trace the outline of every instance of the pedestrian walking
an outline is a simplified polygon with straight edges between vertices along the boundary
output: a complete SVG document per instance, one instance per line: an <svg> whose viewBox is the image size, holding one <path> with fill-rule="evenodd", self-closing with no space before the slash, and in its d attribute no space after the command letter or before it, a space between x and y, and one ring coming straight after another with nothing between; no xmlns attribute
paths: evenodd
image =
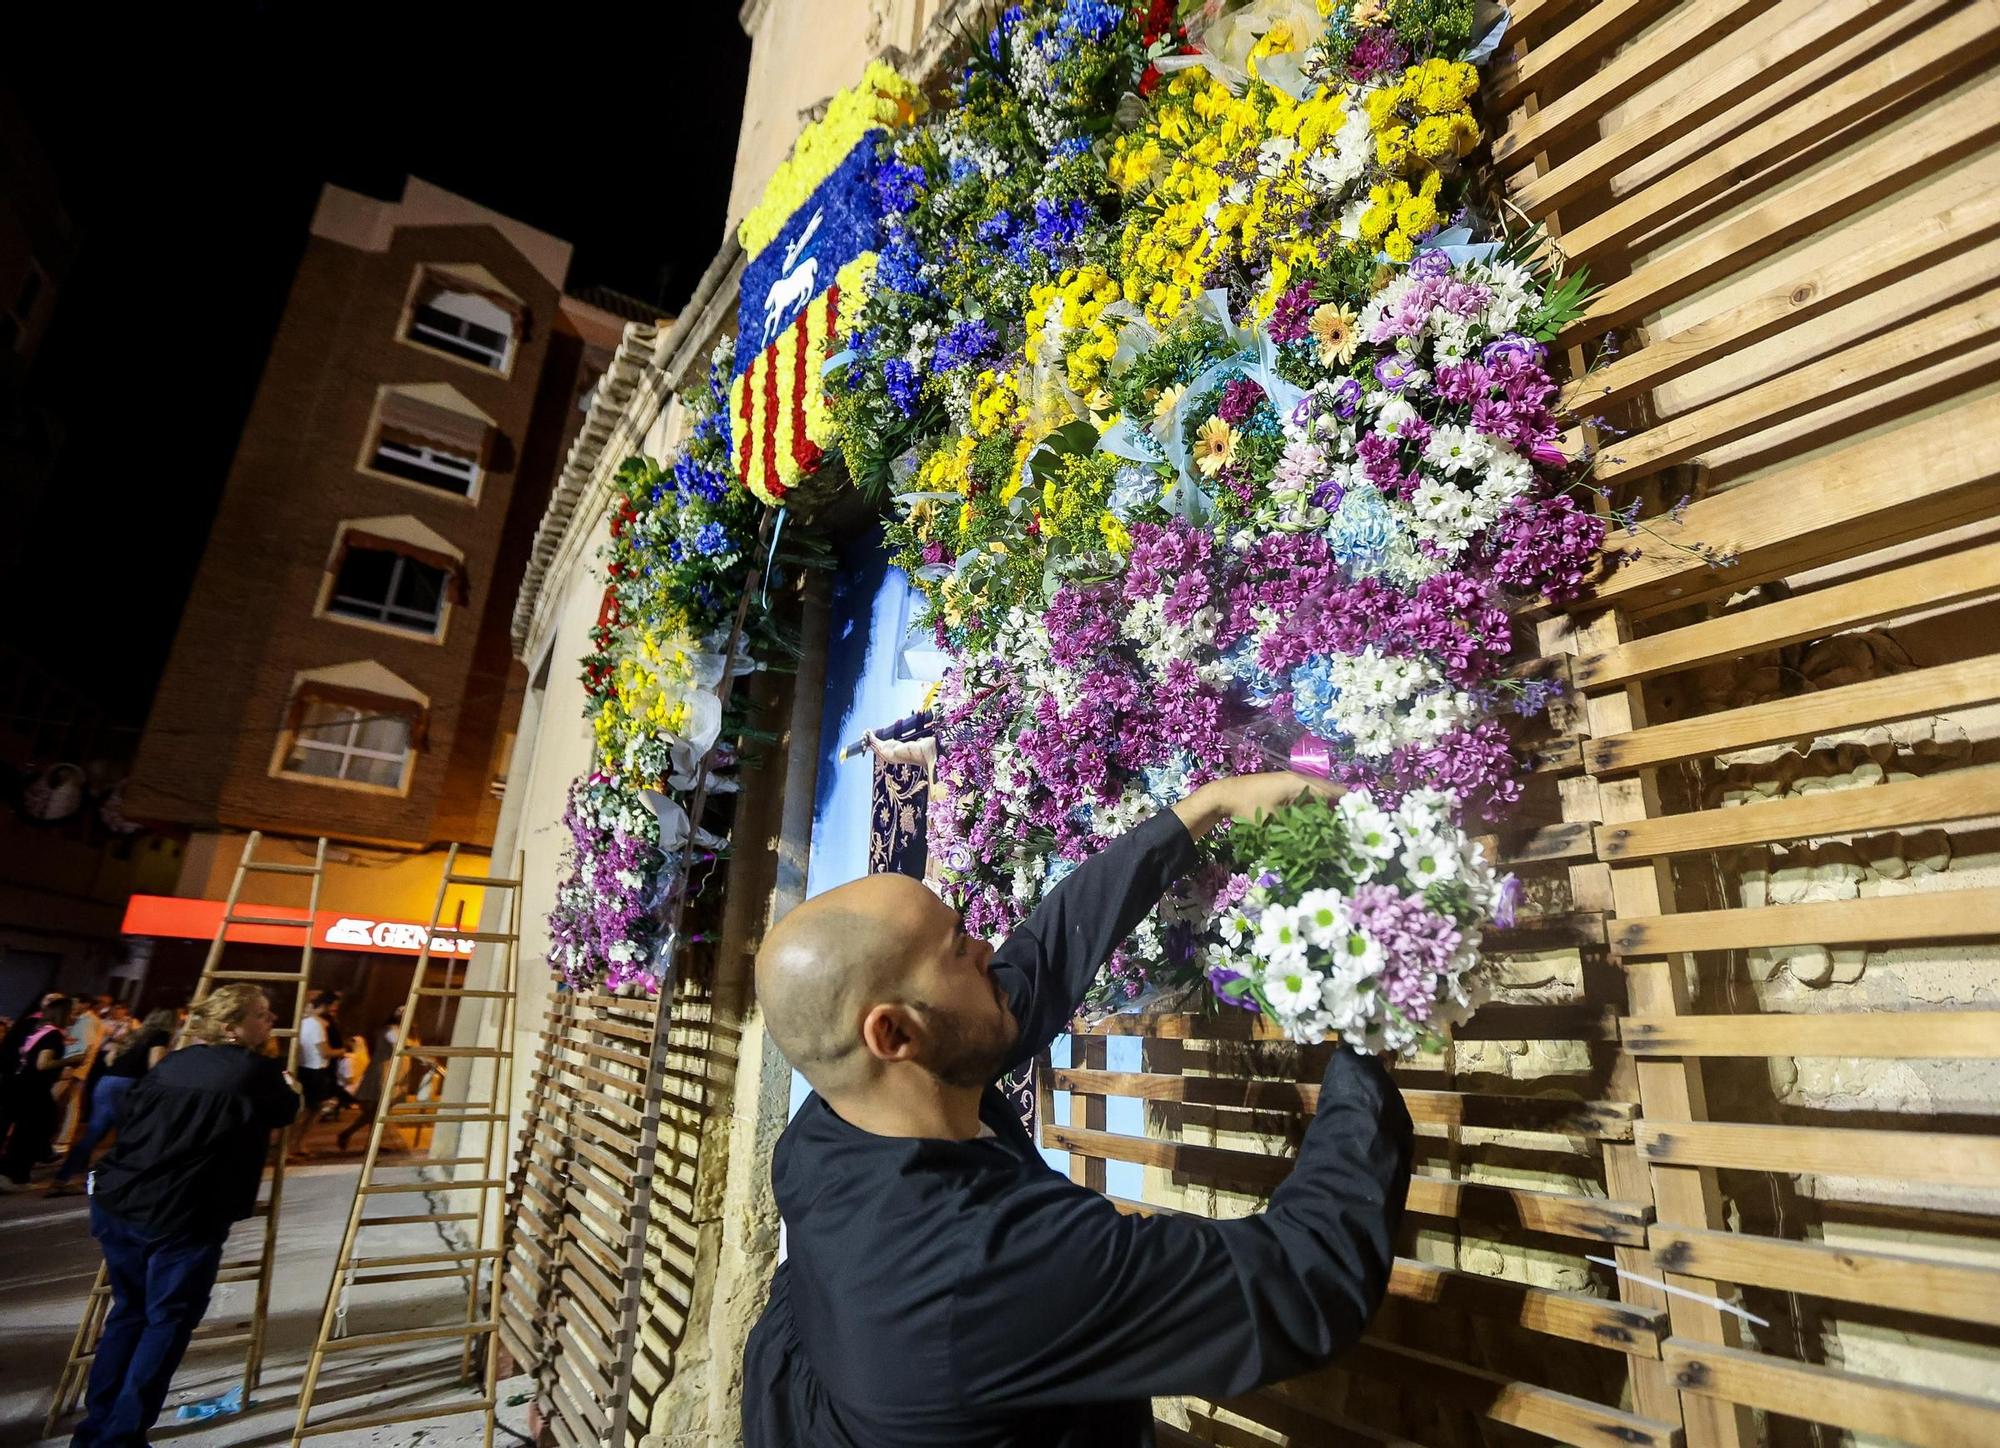
<svg viewBox="0 0 2000 1448"><path fill-rule="evenodd" d="M66 1195L81 1189L75 1178L87 1170L92 1153L112 1127L129 1092L171 1049L179 1017L171 1008L151 1012L137 1031L130 1032L108 1049L109 1059L90 1089L88 1122L60 1166L50 1188L49 1196Z"/></svg>
<svg viewBox="0 0 2000 1448"><path fill-rule="evenodd" d="M278 1062L263 1053L276 1019L260 989L241 983L219 987L195 1007L188 1024L189 1046L166 1055L130 1089L113 1148L93 1174L92 1230L104 1253L112 1295L88 1381L85 1417L71 1440L71 1448L143 1448L190 1338L206 1309L231 1225L253 1214L272 1132L288 1126L298 1112L298 1093Z"/></svg>
<svg viewBox="0 0 2000 1448"><path fill-rule="evenodd" d="M11 1128L0 1168L0 1190L21 1190L28 1185L33 1168L49 1155L61 1115L57 1089L69 1074L64 1064L70 998L59 994L44 998L39 1021L23 1033L7 1088Z"/></svg>
<svg viewBox="0 0 2000 1448"><path fill-rule="evenodd" d="M5 1030L0 1033L0 1148L4 1147L12 1117L13 1102L11 1084L20 1062L20 1052L30 1032L39 1029L43 1023L43 1010L61 992L48 992L26 1002L17 1016L7 1018Z"/></svg>
<svg viewBox="0 0 2000 1448"><path fill-rule="evenodd" d="M334 1097L337 1089L336 1066L344 1051L332 1041L333 1022L338 1012L339 992L322 990L312 998L306 1018L300 1023L298 1041L299 1079L305 1102L292 1148L293 1154L302 1159L311 1159L306 1144L323 1106Z"/></svg>
<svg viewBox="0 0 2000 1448"><path fill-rule="evenodd" d="M404 1009L397 1006L387 1022L377 1030L368 1045L365 1068L360 1076L357 1092L360 1110L357 1116L341 1133L337 1140L340 1150L346 1150L354 1134L369 1127L379 1112L384 1095L388 1096L392 1104L399 1096L400 1080L390 1083L387 1076L403 1027Z"/></svg>
<svg viewBox="0 0 2000 1448"><path fill-rule="evenodd" d="M51 1151L65 1155L86 1130L91 1093L107 1059L107 1051L119 1033L113 1019L113 996L101 994L94 996L77 995L65 1034L67 1043L64 1058L68 1082L58 1101L58 1125L52 1136Z"/></svg>

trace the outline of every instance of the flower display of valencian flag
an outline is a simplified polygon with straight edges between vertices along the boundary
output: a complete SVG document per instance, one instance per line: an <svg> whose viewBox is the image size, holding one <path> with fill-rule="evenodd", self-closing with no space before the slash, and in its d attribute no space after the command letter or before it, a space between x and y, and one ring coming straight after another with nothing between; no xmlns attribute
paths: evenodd
<svg viewBox="0 0 2000 1448"><path fill-rule="evenodd" d="M876 62L858 85L833 98L825 117L807 129L738 231L748 257L740 291L736 360L729 398L737 472L753 495L776 506L815 471L836 440L834 422L824 400L824 373L845 315L854 312L874 264L881 222L875 190L878 144L885 131L910 118L916 92L892 70Z"/></svg>

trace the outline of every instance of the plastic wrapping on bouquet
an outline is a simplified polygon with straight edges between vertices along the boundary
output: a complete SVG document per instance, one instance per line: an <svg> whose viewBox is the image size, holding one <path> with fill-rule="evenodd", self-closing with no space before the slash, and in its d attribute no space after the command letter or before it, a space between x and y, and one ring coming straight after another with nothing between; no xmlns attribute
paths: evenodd
<svg viewBox="0 0 2000 1448"><path fill-rule="evenodd" d="M656 983L664 983L671 978L673 964L682 940L681 934L677 929L664 931L653 942L645 969Z"/></svg>
<svg viewBox="0 0 2000 1448"><path fill-rule="evenodd" d="M1325 779L1332 778L1333 758L1332 746L1328 741L1306 732L1293 742L1288 754L1288 767L1294 771Z"/></svg>
<svg viewBox="0 0 2000 1448"><path fill-rule="evenodd" d="M1296 723L1268 711L1224 732L1229 738L1250 742L1261 752L1267 765L1274 769L1289 770L1323 779L1331 779L1340 751L1338 745L1305 730Z"/></svg>

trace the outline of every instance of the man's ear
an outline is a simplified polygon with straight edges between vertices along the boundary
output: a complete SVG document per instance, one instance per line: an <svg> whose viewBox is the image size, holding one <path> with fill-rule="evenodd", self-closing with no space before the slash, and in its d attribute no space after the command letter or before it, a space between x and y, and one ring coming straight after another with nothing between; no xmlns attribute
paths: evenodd
<svg viewBox="0 0 2000 1448"><path fill-rule="evenodd" d="M921 1025L905 1005L894 1003L882 1003L871 1008L863 1018L861 1032L864 1047L872 1057L883 1062L909 1061L915 1057Z"/></svg>

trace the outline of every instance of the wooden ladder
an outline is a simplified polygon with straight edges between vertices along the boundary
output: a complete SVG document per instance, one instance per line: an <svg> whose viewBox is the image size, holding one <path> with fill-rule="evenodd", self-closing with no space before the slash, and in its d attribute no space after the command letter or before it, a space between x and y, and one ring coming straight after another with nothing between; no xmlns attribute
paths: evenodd
<svg viewBox="0 0 2000 1448"><path fill-rule="evenodd" d="M513 878L458 874L456 843L450 847L425 940L413 973L396 1045L388 1063L363 1165L302 1386L292 1445L317 1436L476 1412L484 1415L484 1444L492 1448L497 1397L499 1292L510 1228L504 1201L521 903L521 861ZM475 1344L484 1341L478 1396L310 1421L328 1355L440 1342L458 1342L460 1382L473 1380ZM509 891L508 929L496 932L449 930L453 939L501 947L500 980L480 989L458 984L426 985L427 967L441 927L446 892L454 885ZM457 1276L466 1284L463 1322L384 1332L345 1334L344 1321L352 1293L364 1287ZM410 1044L420 1003L425 999L498 1001L498 1030L494 1046ZM471 1246L433 1252L357 1254L363 1231L425 1223L473 1222ZM442 1086L430 1100L399 1104L395 1088L408 1064L419 1061L441 1070L450 1083L453 1062L492 1063L489 1099L475 1099L466 1080L457 1100ZM456 1135L449 1156L436 1154L405 1163L381 1161L383 1141L391 1129L469 1128L482 1131L483 1149L470 1153ZM468 1209L363 1216L371 1199L432 1192L473 1193L476 1204ZM439 1180L381 1180L383 1174L438 1168L477 1168L476 1177ZM481 1312L481 1264L488 1274L486 1311Z"/></svg>
<svg viewBox="0 0 2000 1448"><path fill-rule="evenodd" d="M220 985L242 982L274 987L292 985L291 1026L272 1031L274 1037L285 1039L286 1071L297 1070L297 1028L305 1013L313 961L313 930L328 845L326 837L318 838L312 865L273 862L255 858L263 834L253 830L248 836L190 1005L201 1003ZM217 1284L255 1283L251 1316L245 1321L204 1324L196 1329L191 1344L207 1347L247 1345L242 1394L245 1405L261 1379L271 1282L284 1180L287 1131L277 1135L268 1164L270 1190L254 1211L264 1224L258 1255L223 1261L216 1279ZM100 1265L44 1424L44 1436L53 1436L60 1421L80 1406L110 1304L111 1292L106 1266ZM223 968L227 932L233 925L302 930L298 971L252 971ZM310 881L304 918L238 913L245 881L253 873L305 877ZM185 1026L175 1047L186 1044Z"/></svg>

